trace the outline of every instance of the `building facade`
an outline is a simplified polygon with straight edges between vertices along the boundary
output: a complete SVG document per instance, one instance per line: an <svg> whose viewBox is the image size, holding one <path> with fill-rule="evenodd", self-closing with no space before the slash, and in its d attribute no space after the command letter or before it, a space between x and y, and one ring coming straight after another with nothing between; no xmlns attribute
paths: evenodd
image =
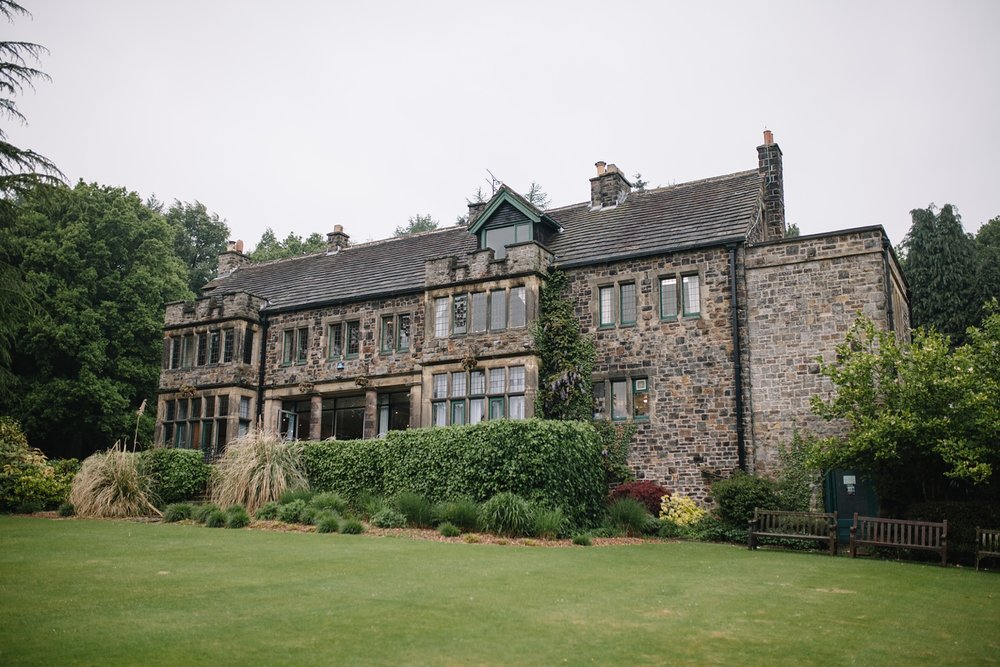
<svg viewBox="0 0 1000 667"><path fill-rule="evenodd" d="M393 429L534 417L539 363L533 338L540 289L553 269L564 271L582 331L593 338L597 353L594 376L595 417L636 424L630 463L637 475L704 501L710 480L738 468L767 472L796 428L822 433L834 428L811 415L808 396L830 389L816 360L831 357L859 312L903 337L909 336L908 291L883 228L867 227L785 239L781 150L766 131L756 169L664 188L636 191L616 166L598 162L588 202L541 211L505 185L488 202L470 205L468 225L353 246L339 224L329 235L327 252L254 265L234 246L220 256L219 273L196 302L167 304L156 438L172 446L198 448L213 456L257 421L294 439L372 438Z"/></svg>

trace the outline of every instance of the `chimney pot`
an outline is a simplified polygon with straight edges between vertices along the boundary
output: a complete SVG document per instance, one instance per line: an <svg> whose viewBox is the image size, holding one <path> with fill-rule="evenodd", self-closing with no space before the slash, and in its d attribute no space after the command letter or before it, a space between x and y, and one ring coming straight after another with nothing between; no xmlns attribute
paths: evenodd
<svg viewBox="0 0 1000 667"><path fill-rule="evenodd" d="M343 226L337 223L334 227L334 233L343 233Z"/></svg>
<svg viewBox="0 0 1000 667"><path fill-rule="evenodd" d="M242 253L244 248L244 240L240 239L236 241L235 246L235 251L239 253Z"/></svg>
<svg viewBox="0 0 1000 667"><path fill-rule="evenodd" d="M615 164L608 164L602 160L594 164L597 168L598 175L590 179L591 187L591 209L599 209L618 205L624 201L631 189L631 184L623 175Z"/></svg>
<svg viewBox="0 0 1000 667"><path fill-rule="evenodd" d="M335 252L341 249L349 246L349 236L343 230L343 226L338 224L334 226L334 231L327 234L327 242L328 252Z"/></svg>
<svg viewBox="0 0 1000 667"><path fill-rule="evenodd" d="M772 131L768 129L769 130L764 130L763 134L764 140L764 145L771 146L774 142L774 140Z"/></svg>
<svg viewBox="0 0 1000 667"><path fill-rule="evenodd" d="M594 164L597 170L597 175L600 176L604 175L606 171L606 162L602 161L599 161Z"/></svg>

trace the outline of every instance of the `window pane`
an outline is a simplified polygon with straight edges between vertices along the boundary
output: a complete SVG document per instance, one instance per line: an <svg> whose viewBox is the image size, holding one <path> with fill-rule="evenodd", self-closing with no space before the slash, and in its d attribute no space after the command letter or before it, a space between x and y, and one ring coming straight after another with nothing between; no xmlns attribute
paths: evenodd
<svg viewBox="0 0 1000 667"><path fill-rule="evenodd" d="M390 352L394 349L395 339L395 316L383 316L381 322L381 351L386 352Z"/></svg>
<svg viewBox="0 0 1000 667"><path fill-rule="evenodd" d="M341 357L343 353L343 328L342 323L337 323L328 325L328 358L333 359L337 359Z"/></svg>
<svg viewBox="0 0 1000 667"><path fill-rule="evenodd" d="M516 225L515 230L515 243L521 243L531 240L531 225L526 223Z"/></svg>
<svg viewBox="0 0 1000 667"><path fill-rule="evenodd" d="M492 229L486 230L484 248L493 248L495 255L495 259L501 259L505 258L507 253L504 246L514 243L516 234L514 227L504 227L502 228Z"/></svg>
<svg viewBox="0 0 1000 667"><path fill-rule="evenodd" d="M286 330L283 336L282 363L287 364L291 363L294 357L295 334L294 330Z"/></svg>
<svg viewBox="0 0 1000 667"><path fill-rule="evenodd" d="M215 396L205 398L205 417L215 417Z"/></svg>
<svg viewBox="0 0 1000 667"><path fill-rule="evenodd" d="M191 409L190 418L195 419L199 419L201 416L201 410L202 402L200 398L195 398L191 400Z"/></svg>
<svg viewBox="0 0 1000 667"><path fill-rule="evenodd" d="M398 315L398 335L397 350L408 350L410 346L410 330L411 320L409 314Z"/></svg>
<svg viewBox="0 0 1000 667"><path fill-rule="evenodd" d="M466 374L463 372L456 372L451 375L452 383L452 388L451 397L464 397L466 394Z"/></svg>
<svg viewBox="0 0 1000 667"><path fill-rule="evenodd" d="M485 394L485 371L472 371L470 374L470 395L480 395Z"/></svg>
<svg viewBox="0 0 1000 667"><path fill-rule="evenodd" d="M612 419L626 419L628 416L627 399L627 382L624 380L613 380L611 383L612 397Z"/></svg>
<svg viewBox="0 0 1000 667"><path fill-rule="evenodd" d="M253 353L254 331L247 328L245 335L243 345L243 363L247 364L251 364L253 360Z"/></svg>
<svg viewBox="0 0 1000 667"><path fill-rule="evenodd" d="M485 415L486 400L482 398L478 399L471 399L469 402L469 424L476 424L482 421Z"/></svg>
<svg viewBox="0 0 1000 667"><path fill-rule="evenodd" d="M176 401L172 400L166 401L165 420L168 421L172 421L175 419L176 409Z"/></svg>
<svg viewBox="0 0 1000 667"><path fill-rule="evenodd" d="M660 281L660 312L661 318L666 319L676 318L678 311L677 284L676 278L662 278Z"/></svg>
<svg viewBox="0 0 1000 667"><path fill-rule="evenodd" d="M305 363L307 358L308 346L308 328L299 328L297 334L296 359L296 363Z"/></svg>
<svg viewBox="0 0 1000 667"><path fill-rule="evenodd" d="M184 337L184 350L183 367L188 368L193 365L195 356L195 339L193 335L188 335Z"/></svg>
<svg viewBox="0 0 1000 667"><path fill-rule="evenodd" d="M447 397L447 382L448 378L447 374L435 374L432 379L432 398L438 399Z"/></svg>
<svg viewBox="0 0 1000 667"><path fill-rule="evenodd" d="M179 399L178 402L178 407L177 418L180 420L186 420L188 416L189 403L188 399Z"/></svg>
<svg viewBox="0 0 1000 667"><path fill-rule="evenodd" d="M502 396L498 398L491 398L489 401L489 409L490 411L489 416L491 420L504 418L505 414L505 400Z"/></svg>
<svg viewBox="0 0 1000 667"><path fill-rule="evenodd" d="M525 368L522 366L515 366L509 368L509 392L513 393L518 392L523 392L525 385Z"/></svg>
<svg viewBox="0 0 1000 667"><path fill-rule="evenodd" d="M432 426L446 426L446 416L447 404L443 401L432 403Z"/></svg>
<svg viewBox="0 0 1000 667"><path fill-rule="evenodd" d="M175 369L180 368L181 354L181 349L182 347L180 338L171 338L171 351L170 368Z"/></svg>
<svg viewBox="0 0 1000 667"><path fill-rule="evenodd" d="M472 317L471 328L472 332L485 332L487 329L487 296L485 292L481 292L472 294Z"/></svg>
<svg viewBox="0 0 1000 667"><path fill-rule="evenodd" d="M454 296L453 311L453 332L458 334L467 333L468 315L468 297L464 294Z"/></svg>
<svg viewBox="0 0 1000 667"><path fill-rule="evenodd" d="M205 364L207 359L207 349L208 337L207 333L200 333L197 337L197 352L196 365L200 366Z"/></svg>
<svg viewBox="0 0 1000 667"><path fill-rule="evenodd" d="M360 323L356 321L346 323L347 337L347 355L355 355L359 354L360 346Z"/></svg>
<svg viewBox="0 0 1000 667"><path fill-rule="evenodd" d="M621 322L627 324L635 323L636 319L636 294L635 290L636 286L633 282L620 285L620 300Z"/></svg>
<svg viewBox="0 0 1000 667"><path fill-rule="evenodd" d="M247 397L240 397L239 408L239 417L243 419L249 419L250 413L250 399Z"/></svg>
<svg viewBox="0 0 1000 667"><path fill-rule="evenodd" d="M502 290L490 292L490 330L501 330L506 328L506 292Z"/></svg>
<svg viewBox="0 0 1000 667"><path fill-rule="evenodd" d="M455 425L466 424L465 415L466 405L464 400L460 400L458 401L452 401L451 408L451 424Z"/></svg>
<svg viewBox="0 0 1000 667"><path fill-rule="evenodd" d="M633 417L638 418L644 418L649 416L649 403L648 380L645 378L638 378L633 380Z"/></svg>
<svg viewBox="0 0 1000 667"><path fill-rule="evenodd" d="M699 277L696 275L682 277L683 308L685 315L692 315L700 313L700 290Z"/></svg>
<svg viewBox="0 0 1000 667"><path fill-rule="evenodd" d="M520 287L512 288L510 292L510 327L521 327L525 326L526 320L526 303L525 298L526 292L526 288L522 286Z"/></svg>
<svg viewBox="0 0 1000 667"><path fill-rule="evenodd" d="M603 326L612 324L614 323L613 304L613 287L601 287L599 290L599 324Z"/></svg>
<svg viewBox="0 0 1000 667"><path fill-rule="evenodd" d="M235 342L235 333L234 329L230 328L223 331L223 363L231 363L233 359L233 355Z"/></svg>
<svg viewBox="0 0 1000 667"><path fill-rule="evenodd" d="M593 385L593 413L594 419L606 419L608 415L606 397L606 385L604 381L596 381Z"/></svg>
<svg viewBox="0 0 1000 667"><path fill-rule="evenodd" d="M449 336L448 305L448 298L436 298L434 301L434 308L435 336L441 338Z"/></svg>
<svg viewBox="0 0 1000 667"><path fill-rule="evenodd" d="M505 392L505 368L499 368L489 370L490 380L489 393L494 394L501 394Z"/></svg>
<svg viewBox="0 0 1000 667"><path fill-rule="evenodd" d="M224 395L217 397L217 412L218 416L228 416L228 411L229 397Z"/></svg>
<svg viewBox="0 0 1000 667"><path fill-rule="evenodd" d="M509 419L524 419L525 397L523 396L511 396L509 399Z"/></svg>
<svg viewBox="0 0 1000 667"><path fill-rule="evenodd" d="M220 331L210 331L209 363L214 364L218 363L220 358Z"/></svg>

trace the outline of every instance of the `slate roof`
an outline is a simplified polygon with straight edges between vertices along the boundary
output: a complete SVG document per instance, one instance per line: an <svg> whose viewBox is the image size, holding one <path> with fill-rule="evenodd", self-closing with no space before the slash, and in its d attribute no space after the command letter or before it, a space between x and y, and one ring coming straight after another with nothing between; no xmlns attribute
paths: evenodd
<svg viewBox="0 0 1000 667"><path fill-rule="evenodd" d="M743 240L760 207L762 184L757 170L629 194L619 206L591 211L590 202L544 211L563 228L549 239L546 246L555 254L557 265L572 266L609 261L620 257L682 250L689 247ZM455 255L460 257L477 249L477 238L464 227L451 227L407 237L350 246L335 254L317 254L247 266L226 277L211 282L205 287L219 293L246 291L269 299L267 310L283 310L332 302L360 300L395 293L423 290L425 260Z"/></svg>

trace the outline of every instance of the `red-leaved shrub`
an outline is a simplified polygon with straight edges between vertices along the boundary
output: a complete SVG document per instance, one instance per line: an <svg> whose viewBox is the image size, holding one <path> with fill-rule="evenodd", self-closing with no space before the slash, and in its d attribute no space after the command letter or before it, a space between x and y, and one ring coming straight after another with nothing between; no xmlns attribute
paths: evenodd
<svg viewBox="0 0 1000 667"><path fill-rule="evenodd" d="M662 497L671 494L666 488L652 481L637 481L624 483L613 489L609 494L609 504L622 498L632 498L644 505L654 517L659 515Z"/></svg>

